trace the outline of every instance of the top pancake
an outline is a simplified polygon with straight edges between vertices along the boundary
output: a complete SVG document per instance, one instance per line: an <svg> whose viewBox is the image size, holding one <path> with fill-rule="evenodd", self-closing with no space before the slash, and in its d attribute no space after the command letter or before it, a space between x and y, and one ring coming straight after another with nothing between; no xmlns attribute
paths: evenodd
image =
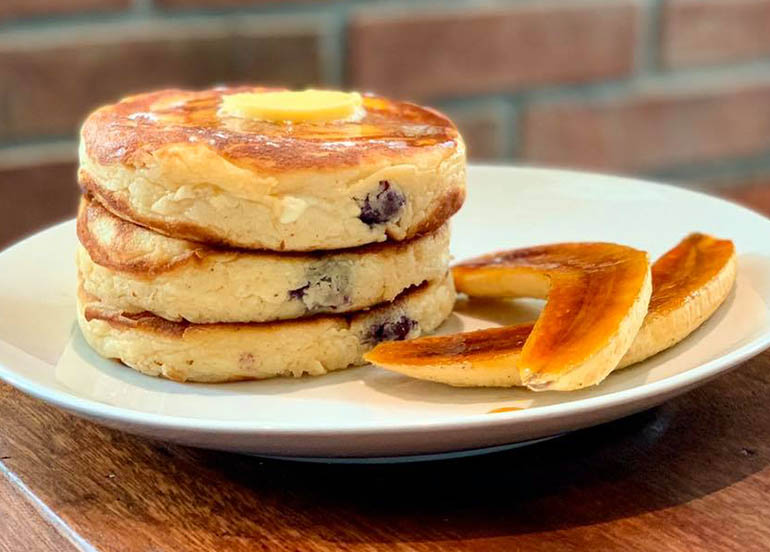
<svg viewBox="0 0 770 552"><path fill-rule="evenodd" d="M222 88L200 91L166 90L129 97L117 103L99 108L86 119L81 132L80 184L117 215L175 237L246 248L299 251L353 247L390 238L399 241L439 227L463 204L465 185L465 146L452 121L432 109L372 96L364 96L362 115L343 121L270 122L219 114L223 96L243 92L263 92L269 89L250 87Z"/></svg>

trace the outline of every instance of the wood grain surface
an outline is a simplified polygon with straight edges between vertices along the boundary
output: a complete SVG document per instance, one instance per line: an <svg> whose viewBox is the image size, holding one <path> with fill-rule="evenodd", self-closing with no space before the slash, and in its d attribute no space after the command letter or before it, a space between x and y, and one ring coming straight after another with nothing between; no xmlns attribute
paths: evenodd
<svg viewBox="0 0 770 552"><path fill-rule="evenodd" d="M0 387L0 455L5 465L94 549L113 551L230 550L559 550L770 550L770 353L765 353L730 373L660 407L631 417L523 449L474 458L408 465L372 466L318 465L276 461L167 445L106 429L54 409L5 386ZM0 544L10 551L29 534L29 511L0 487L13 536Z"/></svg>
<svg viewBox="0 0 770 552"><path fill-rule="evenodd" d="M0 472L0 550L63 551L76 550L45 518L8 478Z"/></svg>

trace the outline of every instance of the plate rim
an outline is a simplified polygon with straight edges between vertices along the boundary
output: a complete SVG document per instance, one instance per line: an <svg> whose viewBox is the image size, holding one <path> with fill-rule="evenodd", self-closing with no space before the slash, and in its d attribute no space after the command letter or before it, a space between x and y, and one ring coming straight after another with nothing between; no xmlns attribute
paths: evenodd
<svg viewBox="0 0 770 552"><path fill-rule="evenodd" d="M577 415L611 409L622 405L641 404L657 397L667 398L678 391L683 392L724 372L770 348L770 328L748 342L727 354L675 375L603 395L497 414L493 419L486 413L448 416L438 420L386 422L368 421L359 425L333 428L313 428L297 423L283 423L279 424L241 420L223 420L178 416L144 412L80 397L71 392L60 390L31 381L0 361L0 380L31 396L66 410L91 418L154 429L245 435L256 434L283 436L353 436L373 433L396 434L429 431L452 431L471 428L475 426L488 428L508 425L513 421L520 423L536 423L570 414ZM658 188L665 192L692 195L736 209L770 227L770 218L734 202L691 189L637 178L582 171L506 165L483 165L470 165L474 170L521 170L562 175L566 178L576 174L614 180L621 180L639 186ZM26 242L65 225L72 224L73 218L51 226L14 243L0 252L0 256L24 246Z"/></svg>

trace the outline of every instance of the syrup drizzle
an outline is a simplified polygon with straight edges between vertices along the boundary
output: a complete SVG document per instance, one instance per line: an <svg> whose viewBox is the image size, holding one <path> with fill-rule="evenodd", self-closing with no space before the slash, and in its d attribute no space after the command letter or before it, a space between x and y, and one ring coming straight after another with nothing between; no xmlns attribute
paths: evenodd
<svg viewBox="0 0 770 552"><path fill-rule="evenodd" d="M500 407L488 411L487 414L492 414L509 412L514 411L524 410L526 408L524 407Z"/></svg>

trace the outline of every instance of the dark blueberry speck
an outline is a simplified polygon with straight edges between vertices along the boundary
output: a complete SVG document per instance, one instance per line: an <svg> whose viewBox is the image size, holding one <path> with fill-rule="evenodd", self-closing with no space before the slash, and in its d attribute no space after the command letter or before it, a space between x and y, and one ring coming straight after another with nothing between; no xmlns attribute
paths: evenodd
<svg viewBox="0 0 770 552"><path fill-rule="evenodd" d="M309 282L308 284L298 288L289 291L289 295L290 299L294 299L301 300L310 286Z"/></svg>
<svg viewBox="0 0 770 552"><path fill-rule="evenodd" d="M405 199L402 193L396 189L386 180L379 181L377 190L369 193L363 200L358 200L361 211L359 217L361 221L370 226L387 222L393 220L398 214L405 203Z"/></svg>
<svg viewBox="0 0 770 552"><path fill-rule="evenodd" d="M345 262L323 261L310 267L306 274L307 281L304 285L288 291L289 299L302 301L309 312L325 312L334 311L350 303L348 292L350 284L349 279L350 265Z"/></svg>
<svg viewBox="0 0 770 552"><path fill-rule="evenodd" d="M387 341L397 341L404 340L417 326L417 322L403 315L394 321L388 321L374 325L370 328L369 335L369 340L376 343Z"/></svg>

